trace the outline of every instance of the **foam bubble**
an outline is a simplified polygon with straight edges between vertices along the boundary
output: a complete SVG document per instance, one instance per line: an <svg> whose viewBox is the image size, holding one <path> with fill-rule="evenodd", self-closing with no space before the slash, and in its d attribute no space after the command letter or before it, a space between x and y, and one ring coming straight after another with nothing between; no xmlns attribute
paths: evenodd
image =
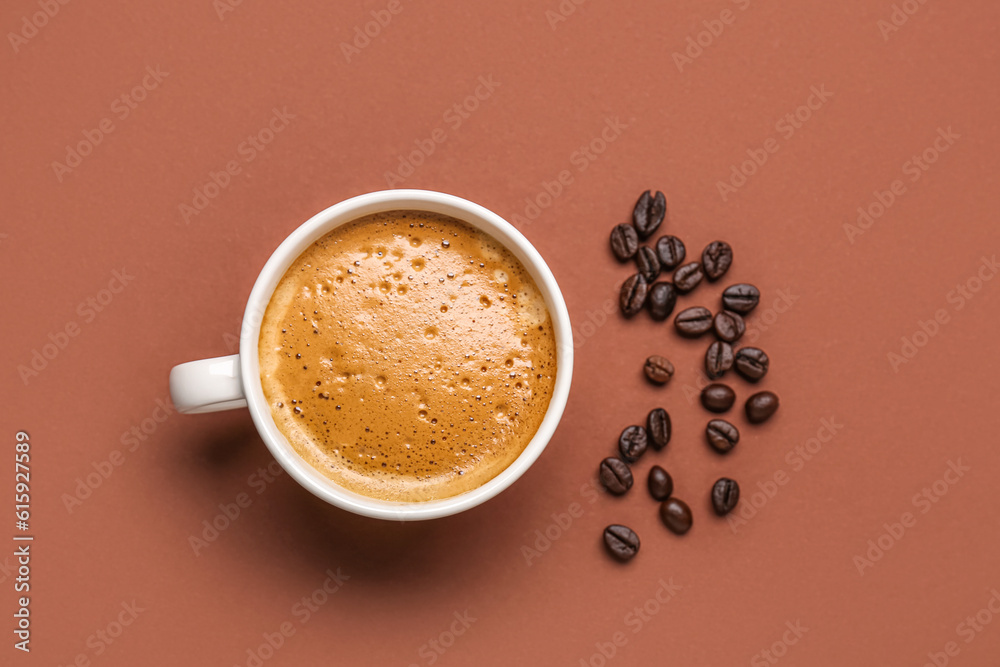
<svg viewBox="0 0 1000 667"><path fill-rule="evenodd" d="M545 413L555 376L555 352L550 320L534 282L512 254L490 238L456 220L439 215L408 211L371 215L339 228L310 247L286 272L265 313L260 342L261 379L275 422L298 453L325 475L360 494L392 500L427 500L451 496L480 485L503 470L526 446ZM420 249L432 239L430 256Z"/></svg>
<svg viewBox="0 0 1000 667"><path fill-rule="evenodd" d="M534 287L523 284L516 292L518 313L522 323L526 326L532 327L536 327L545 323L549 318L547 309L541 296Z"/></svg>

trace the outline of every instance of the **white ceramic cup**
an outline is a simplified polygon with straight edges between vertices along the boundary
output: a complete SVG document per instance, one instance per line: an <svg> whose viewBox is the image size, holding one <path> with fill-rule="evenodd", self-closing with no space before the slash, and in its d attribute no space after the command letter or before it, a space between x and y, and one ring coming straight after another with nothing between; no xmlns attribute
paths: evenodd
<svg viewBox="0 0 1000 667"><path fill-rule="evenodd" d="M570 390L573 361L573 345L570 318L558 284L539 253L513 226L488 209L455 196L424 190L388 190L357 196L330 207L305 222L281 243L266 263L251 292L241 327L239 354L184 363L174 367L170 373L170 393L178 412L192 414L247 407L263 440L280 465L305 488L331 504L361 515L390 520L421 520L447 516L472 508L500 493L521 476L541 454L551 438L564 411ZM519 457L501 473L479 487L450 498L419 502L389 502L354 493L321 474L297 454L274 423L262 390L258 358L258 342L262 317L276 286L290 265L316 240L341 225L367 215L392 210L417 210L449 215L482 230L508 248L523 264L538 286L552 319L557 345L557 369L554 387L542 424Z"/></svg>

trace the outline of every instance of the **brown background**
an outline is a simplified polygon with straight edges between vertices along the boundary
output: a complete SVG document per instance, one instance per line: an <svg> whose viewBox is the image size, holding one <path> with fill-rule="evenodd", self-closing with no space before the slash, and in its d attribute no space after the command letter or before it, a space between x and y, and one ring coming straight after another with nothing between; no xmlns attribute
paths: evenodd
<svg viewBox="0 0 1000 667"><path fill-rule="evenodd" d="M0 47L3 138L0 280L3 292L2 457L12 459L15 431L30 432L33 456L32 654L12 650L13 574L2 570L3 663L70 664L81 653L95 665L239 664L286 620L297 630L265 664L462 665L602 664L597 644L626 638L609 664L771 665L759 652L777 642L782 665L920 665L955 641L961 667L998 665L1000 618L970 634L957 626L984 608L999 582L996 332L1000 281L988 281L958 310L953 289L973 278L1000 245L995 216L998 166L997 4L985 1L909 3L915 14L885 39L878 24L894 14L891 1L799 2L585 2L552 28L557 2L403 2L382 32L348 62L340 47L386 3L242 3L220 18L211 0L154 3L133 1L67 4L24 44ZM562 287L577 331L577 363L566 416L545 454L515 486L485 506L449 519L406 525L362 519L326 506L282 475L258 494L248 478L271 460L244 411L152 421L174 363L233 352L242 309L256 274L278 242L314 212L350 196L387 187L385 174L438 127L448 137L403 184L466 196L514 220L547 259ZM716 237L733 243L737 259L725 282L753 281L765 294L747 335L772 355L772 371L761 385L782 394L782 410L762 428L733 413L745 437L730 457L715 456L701 441L706 414L691 398L706 341L682 343L666 325L599 315L629 272L608 253L607 236L645 188L662 189L671 203L668 224L695 253ZM659 404L672 412L676 431L669 449L637 464L640 486L622 500L586 490L621 429ZM683 539L666 532L642 486L654 459L669 469L695 513L695 528ZM736 532L708 510L707 489L723 473L741 481L748 510L752 493L782 470L788 479ZM631 524L643 539L640 555L626 567L607 559L598 537L612 521ZM242 491L253 503L198 556L188 540ZM243 171L187 224L178 208L233 158ZM716 184L771 137L780 149L725 202ZM907 187L882 217L852 242L844 228L897 178ZM51 166L105 118L116 128L60 182ZM338 568L351 578L304 625L291 609ZM237 156L240 143L266 126L274 107L296 116L251 163ZM81 330L38 375L23 380L18 369L71 321ZM727 8L734 20L681 72L671 58ZM67 511L63 498L117 449L124 460L83 503ZM906 511L917 522L861 575L856 560ZM932 145L940 127L961 137L914 183L903 164ZM887 358L941 309L949 318L911 359L894 369ZM655 389L640 377L641 360L654 351L673 357L679 371L670 387ZM168 74L123 121L111 103L140 83L148 65ZM482 76L500 85L456 130L442 114L474 92ZM100 656L93 636L133 600L144 610ZM788 138L775 125L808 100L813 85L833 96ZM528 225L525 203L565 169L574 181ZM799 470L786 455L816 435L826 418L844 426ZM135 277L88 323L77 305L99 296L117 269ZM970 469L932 506L912 501L958 460ZM635 633L634 611L671 580L683 588ZM609 118L627 126L585 169L573 154L599 137ZM441 655L426 646L466 611L477 620ZM3 33L19 31L38 3L16 0L0 11ZM682 303L715 306L720 284L702 288ZM131 452L121 438L144 422L153 433ZM809 628L796 645L780 646L787 622ZM529 562L525 553L547 529L558 538ZM565 530L549 527L575 502L583 511ZM13 505L10 461L0 482L0 498ZM0 534L15 534L11 507ZM741 401L751 388L733 377Z"/></svg>

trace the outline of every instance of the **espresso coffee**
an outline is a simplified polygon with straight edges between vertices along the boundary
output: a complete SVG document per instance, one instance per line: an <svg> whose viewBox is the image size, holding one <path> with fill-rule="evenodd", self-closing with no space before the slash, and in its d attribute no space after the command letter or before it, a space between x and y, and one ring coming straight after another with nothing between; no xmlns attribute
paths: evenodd
<svg viewBox="0 0 1000 667"><path fill-rule="evenodd" d="M260 380L275 423L297 453L325 476L351 491L378 499L407 502L447 498L483 485L515 460L534 436L547 410L556 375L556 345L553 324L537 286L521 262L496 240L466 223L444 215L418 211L394 211L369 215L337 228L308 247L288 269L275 290L263 318L259 343Z"/></svg>

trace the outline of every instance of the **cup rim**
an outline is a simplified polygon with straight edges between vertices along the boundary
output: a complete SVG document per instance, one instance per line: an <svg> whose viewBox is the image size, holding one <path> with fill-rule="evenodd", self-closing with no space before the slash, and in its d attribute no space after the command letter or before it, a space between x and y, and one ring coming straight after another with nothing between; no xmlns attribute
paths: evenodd
<svg viewBox="0 0 1000 667"><path fill-rule="evenodd" d="M244 315L240 339L240 368L243 387L251 417L265 444L282 467L299 483L316 496L335 506L360 515L387 520L422 520L443 517L470 509L497 495L516 481L541 455L555 431L567 403L572 377L574 348L569 314L558 283L540 254L516 228L497 214L480 205L456 196L428 190L399 189L373 192L353 197L326 208L304 222L283 240L266 262L252 288ZM279 281L293 261L318 238L341 225L369 214L400 209L420 210L449 215L480 229L509 249L527 269L541 292L553 323L557 347L556 378L547 409L538 430L518 457L497 475L478 487L449 498L427 501L400 502L379 500L350 491L317 471L294 450L275 424L263 394L260 378L258 354L259 331L264 312Z"/></svg>

